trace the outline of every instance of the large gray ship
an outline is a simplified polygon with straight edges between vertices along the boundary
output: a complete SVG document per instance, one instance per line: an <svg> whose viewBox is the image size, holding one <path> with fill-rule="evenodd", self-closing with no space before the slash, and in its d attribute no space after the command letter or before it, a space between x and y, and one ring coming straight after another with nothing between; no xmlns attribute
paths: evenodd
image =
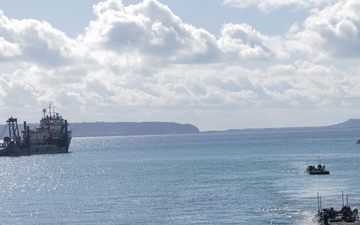
<svg viewBox="0 0 360 225"><path fill-rule="evenodd" d="M34 129L30 129L26 122L23 123L23 129L20 133L18 127L17 118L10 117L7 121L9 135L3 138L3 141L0 146L0 156L17 156L24 155L43 154L64 153L68 153L72 135L72 131L68 129L68 122L53 109L49 104L49 110L43 109L43 117L41 118L39 126Z"/></svg>

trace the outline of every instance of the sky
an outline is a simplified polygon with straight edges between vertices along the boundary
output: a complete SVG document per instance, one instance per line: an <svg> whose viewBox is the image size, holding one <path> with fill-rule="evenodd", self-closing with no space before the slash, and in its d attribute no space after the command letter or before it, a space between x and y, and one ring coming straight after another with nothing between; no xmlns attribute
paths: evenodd
<svg viewBox="0 0 360 225"><path fill-rule="evenodd" d="M89 0L85 1L3 0L0 4L0 121L5 121L11 116L16 117L21 121L38 122L44 109L51 103L59 113L71 123L76 122L139 122L152 121L186 123L194 124L202 131L251 128L319 126L336 124L351 118L359 119L360 98L360 1L354 0L145 0Z"/></svg>

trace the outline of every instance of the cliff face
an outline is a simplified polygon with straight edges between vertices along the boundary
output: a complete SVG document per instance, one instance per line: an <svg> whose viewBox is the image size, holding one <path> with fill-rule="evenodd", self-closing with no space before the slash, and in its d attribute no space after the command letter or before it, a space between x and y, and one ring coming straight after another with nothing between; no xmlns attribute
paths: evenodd
<svg viewBox="0 0 360 225"><path fill-rule="evenodd" d="M107 136L114 136L137 135L149 135L172 134L191 134L200 132L198 128L190 124L181 124L169 122L111 122L96 122L92 123L70 123L69 129L73 129L73 136L76 137Z"/></svg>

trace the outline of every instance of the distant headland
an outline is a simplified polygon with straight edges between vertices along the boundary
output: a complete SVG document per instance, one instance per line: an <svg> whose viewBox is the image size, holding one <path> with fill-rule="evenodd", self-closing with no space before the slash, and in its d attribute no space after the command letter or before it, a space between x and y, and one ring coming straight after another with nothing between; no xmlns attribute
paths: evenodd
<svg viewBox="0 0 360 225"><path fill-rule="evenodd" d="M191 124L181 124L173 122L76 122L70 123L69 128L73 130L73 137L84 137L107 136L119 136L142 135L154 135L177 134L195 134L200 133L223 132L239 132L249 130L269 130L292 129L333 129L360 128L360 119L350 119L346 121L338 124L324 126L302 127L267 128L254 128L232 129L220 131L201 131L195 126ZM3 130L8 126L4 124L5 125L0 125L0 129ZM32 127L38 126L36 124L28 124Z"/></svg>
<svg viewBox="0 0 360 225"><path fill-rule="evenodd" d="M175 134L192 134L212 132L231 132L242 131L252 129L232 129L221 131L206 131L202 132L195 126L191 124L181 124L173 122L84 122L80 123L71 123L69 128L73 130L73 136L78 137L108 136L117 136L140 135L152 135ZM360 119L350 119L346 121L338 124L326 126L308 127L299 127L277 128L262 128L256 129L300 129L304 128L308 129L315 128L317 129L322 128L327 129L350 128L360 128Z"/></svg>
<svg viewBox="0 0 360 225"><path fill-rule="evenodd" d="M196 126L189 124L182 124L171 122L84 122L80 123L71 123L69 128L73 130L73 136L82 137L105 136L117 136L140 135L151 135L174 134L191 134L200 133L200 130Z"/></svg>
<svg viewBox="0 0 360 225"><path fill-rule="evenodd" d="M271 128L256 128L236 129L230 129L224 132L234 132L248 130L279 130L286 129L290 130L301 129L348 129L355 128L353 129L359 128L360 130L360 119L350 119L346 121L338 124L323 126L313 126L295 127L291 127Z"/></svg>

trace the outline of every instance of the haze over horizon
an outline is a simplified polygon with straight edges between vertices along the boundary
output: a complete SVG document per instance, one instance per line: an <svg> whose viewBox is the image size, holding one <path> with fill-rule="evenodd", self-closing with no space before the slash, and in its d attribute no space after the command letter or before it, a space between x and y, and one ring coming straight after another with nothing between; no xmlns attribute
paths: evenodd
<svg viewBox="0 0 360 225"><path fill-rule="evenodd" d="M20 121L39 122L43 110L51 102L60 114L70 122L136 122L157 121L193 124L201 130L219 130L251 128L322 126L340 123L351 118L357 119L360 105L360 2L355 0L282 0L199 0L195 1L147 0L91 0L84 2L35 0L30 2L18 0L5 0L0 2L0 123L4 123L10 116L17 117Z"/></svg>

